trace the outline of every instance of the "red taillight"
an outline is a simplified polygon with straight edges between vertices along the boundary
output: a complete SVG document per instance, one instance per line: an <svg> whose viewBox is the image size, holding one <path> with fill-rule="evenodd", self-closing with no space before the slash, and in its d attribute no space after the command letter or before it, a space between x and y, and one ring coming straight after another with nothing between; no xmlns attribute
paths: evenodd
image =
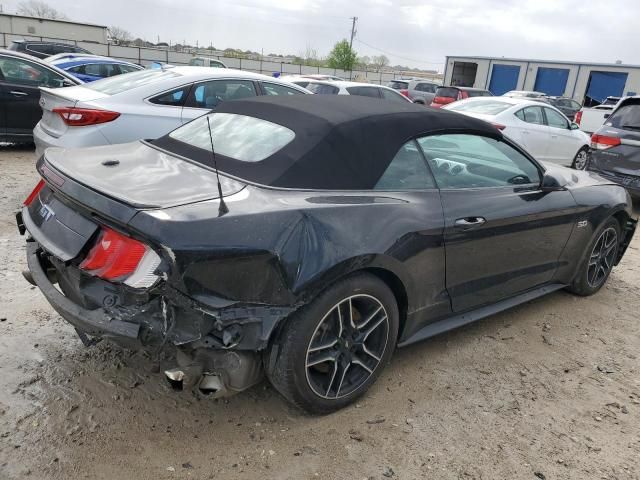
<svg viewBox="0 0 640 480"><path fill-rule="evenodd" d="M607 136L603 135L599 135L594 133L591 138L591 148L599 150L605 150L610 148L621 144L620 138Z"/></svg>
<svg viewBox="0 0 640 480"><path fill-rule="evenodd" d="M105 110L69 107L53 108L53 112L58 114L68 126L85 126L106 123L114 120L120 116L121 113Z"/></svg>
<svg viewBox="0 0 640 480"><path fill-rule="evenodd" d="M506 126L501 124L496 123L492 123L493 126L497 128L497 129L502 131L503 130L507 127Z"/></svg>
<svg viewBox="0 0 640 480"><path fill-rule="evenodd" d="M441 96L437 96L433 99L433 103L438 104L444 105L445 104L452 103L454 100L454 98Z"/></svg>
<svg viewBox="0 0 640 480"><path fill-rule="evenodd" d="M583 113L582 111L578 111L575 115L574 120L575 123L579 125L580 125Z"/></svg>
<svg viewBox="0 0 640 480"><path fill-rule="evenodd" d="M23 204L25 206L30 206L31 204L38 195L45 185L45 181L41 179L37 184L33 190L24 201Z"/></svg>
<svg viewBox="0 0 640 480"><path fill-rule="evenodd" d="M112 280L121 279L133 273L147 251L147 247L142 243L108 228L104 228L100 235L96 244L89 252L84 261L80 264L80 268L91 274L107 280Z"/></svg>
<svg viewBox="0 0 640 480"><path fill-rule="evenodd" d="M408 89L400 89L399 92L400 93L405 96L408 97L409 97Z"/></svg>

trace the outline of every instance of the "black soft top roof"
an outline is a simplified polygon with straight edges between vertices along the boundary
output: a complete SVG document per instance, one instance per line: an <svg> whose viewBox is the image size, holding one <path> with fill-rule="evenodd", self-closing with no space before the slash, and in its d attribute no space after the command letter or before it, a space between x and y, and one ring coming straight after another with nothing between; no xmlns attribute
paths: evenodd
<svg viewBox="0 0 640 480"><path fill-rule="evenodd" d="M502 135L495 127L483 121L452 112L412 104L366 97L341 95L297 95L293 96L259 97L221 103L213 112L232 113L260 118L286 127L295 132L295 139L273 155L259 162L245 162L217 154L218 169L224 173L263 185L286 188L347 190L370 189L376 184L401 146L413 138L436 133L474 133L499 139ZM152 143L158 147L213 167L211 152L178 141L166 135Z"/></svg>

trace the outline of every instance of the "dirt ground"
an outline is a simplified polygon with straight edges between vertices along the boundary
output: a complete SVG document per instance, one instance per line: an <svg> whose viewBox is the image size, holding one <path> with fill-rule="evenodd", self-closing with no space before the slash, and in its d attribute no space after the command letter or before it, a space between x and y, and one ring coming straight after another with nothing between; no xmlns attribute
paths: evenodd
<svg viewBox="0 0 640 480"><path fill-rule="evenodd" d="M625 258L600 294L586 299L559 292L470 326L398 351L378 382L358 404L328 417L309 417L288 406L266 383L226 400L200 400L186 392L171 392L160 373L166 362L104 344L86 350L73 331L20 275L25 266L24 241L15 229L14 213L36 182L33 150L0 146L0 479L245 479L266 478L289 479L636 479L640 479L640 235L636 237Z"/></svg>

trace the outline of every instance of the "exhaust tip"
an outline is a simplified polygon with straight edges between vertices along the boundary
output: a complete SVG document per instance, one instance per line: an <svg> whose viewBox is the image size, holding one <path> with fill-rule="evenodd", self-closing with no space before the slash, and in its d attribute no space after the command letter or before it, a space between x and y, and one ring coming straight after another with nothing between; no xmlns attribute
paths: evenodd
<svg viewBox="0 0 640 480"><path fill-rule="evenodd" d="M200 393L211 398L217 398L225 396L227 392L223 382L221 378L217 375L213 374L204 374L202 377L198 386Z"/></svg>
<svg viewBox="0 0 640 480"><path fill-rule="evenodd" d="M164 371L165 376L171 387L173 389L177 391L182 391L183 390L185 374L181 369L176 368L174 369Z"/></svg>

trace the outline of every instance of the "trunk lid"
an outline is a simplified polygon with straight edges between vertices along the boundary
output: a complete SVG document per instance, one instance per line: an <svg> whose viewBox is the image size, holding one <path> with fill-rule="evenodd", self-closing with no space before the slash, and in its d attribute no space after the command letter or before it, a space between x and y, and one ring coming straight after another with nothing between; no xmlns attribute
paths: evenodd
<svg viewBox="0 0 640 480"><path fill-rule="evenodd" d="M43 87L40 88L41 94L40 105L43 111L43 115L40 124L43 130L50 135L57 138L64 134L68 128L69 128L58 114L53 112L53 109L60 107L74 107L81 106L86 102L97 100L108 97L106 94L80 86L60 88L55 89Z"/></svg>
<svg viewBox="0 0 640 480"><path fill-rule="evenodd" d="M65 176L101 194L138 209L159 209L219 198L216 175L215 171L205 166L182 159L161 151L142 141L132 143L77 149L48 148L45 154L45 164ZM223 196L231 195L243 189L245 184L220 174ZM76 199L81 203L86 203L81 199Z"/></svg>

